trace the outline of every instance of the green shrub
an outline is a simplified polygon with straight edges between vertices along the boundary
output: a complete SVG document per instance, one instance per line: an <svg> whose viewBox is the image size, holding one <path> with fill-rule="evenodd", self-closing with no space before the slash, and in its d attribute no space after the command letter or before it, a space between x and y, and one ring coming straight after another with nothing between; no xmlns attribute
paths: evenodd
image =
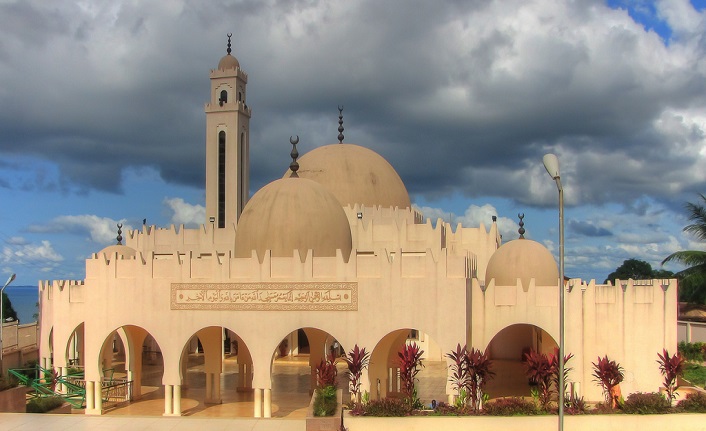
<svg viewBox="0 0 706 431"><path fill-rule="evenodd" d="M697 386L704 387L706 384L706 368L702 365L694 363L688 363L684 365L683 378Z"/></svg>
<svg viewBox="0 0 706 431"><path fill-rule="evenodd" d="M695 413L706 413L706 394L699 392L687 394L686 398L678 402L677 409L681 411Z"/></svg>
<svg viewBox="0 0 706 431"><path fill-rule="evenodd" d="M371 401L363 407L363 414L367 416L388 417L399 417L411 415L411 408L409 404L404 402L401 400L393 398L383 398L383 399Z"/></svg>
<svg viewBox="0 0 706 431"><path fill-rule="evenodd" d="M495 416L514 416L535 415L539 413L535 403L518 397L511 397L509 398L500 398L486 403L483 407L484 412L488 415Z"/></svg>
<svg viewBox="0 0 706 431"><path fill-rule="evenodd" d="M335 413L337 406L336 388L330 385L323 388L316 389L313 407L313 414L318 417L323 416L331 416Z"/></svg>
<svg viewBox="0 0 706 431"><path fill-rule="evenodd" d="M688 361L701 362L705 360L706 344L701 342L690 343L682 341L678 343L678 352L688 360Z"/></svg>
<svg viewBox="0 0 706 431"><path fill-rule="evenodd" d="M63 398L57 397L47 397L45 398L35 398L29 401L26 407L26 413L44 413L59 407L64 404Z"/></svg>
<svg viewBox="0 0 706 431"><path fill-rule="evenodd" d="M630 394L624 403L623 407L624 413L635 414L661 414L669 412L670 408L670 403L662 394L653 392L654 393L636 393Z"/></svg>

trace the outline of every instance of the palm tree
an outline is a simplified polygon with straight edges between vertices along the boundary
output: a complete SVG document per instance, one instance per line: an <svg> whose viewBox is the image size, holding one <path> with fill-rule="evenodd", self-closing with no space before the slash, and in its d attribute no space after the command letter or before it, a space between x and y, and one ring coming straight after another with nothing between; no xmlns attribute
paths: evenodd
<svg viewBox="0 0 706 431"><path fill-rule="evenodd" d="M687 266L687 268L675 274L686 284L693 284L692 288L704 286L696 286L695 283L702 284L706 277L706 251L694 250L687 250L673 253L663 260L662 264L672 261L681 263ZM683 231L693 234L702 241L706 242L706 196L700 193L702 204L688 202L685 206L689 214L689 219L692 223L684 227Z"/></svg>

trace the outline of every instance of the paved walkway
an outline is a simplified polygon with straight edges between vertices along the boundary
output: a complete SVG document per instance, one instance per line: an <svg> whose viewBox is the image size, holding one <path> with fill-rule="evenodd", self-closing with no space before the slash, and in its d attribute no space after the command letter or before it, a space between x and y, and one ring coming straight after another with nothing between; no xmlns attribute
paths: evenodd
<svg viewBox="0 0 706 431"><path fill-rule="evenodd" d="M80 414L40 414L0 413L0 431L34 431L41 430L64 431L169 431L193 431L197 430L220 431L303 431L307 428L305 419L277 419L215 418L189 417L103 416L88 416Z"/></svg>

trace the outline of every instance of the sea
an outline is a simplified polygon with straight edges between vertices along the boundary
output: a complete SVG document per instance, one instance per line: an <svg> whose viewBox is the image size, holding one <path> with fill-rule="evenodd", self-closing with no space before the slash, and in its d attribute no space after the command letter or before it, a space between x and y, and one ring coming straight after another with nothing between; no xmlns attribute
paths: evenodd
<svg viewBox="0 0 706 431"><path fill-rule="evenodd" d="M32 323L36 321L34 314L38 313L38 309L37 305L38 299L38 286L16 286L10 285L3 290L12 304L13 308L17 313L20 324Z"/></svg>

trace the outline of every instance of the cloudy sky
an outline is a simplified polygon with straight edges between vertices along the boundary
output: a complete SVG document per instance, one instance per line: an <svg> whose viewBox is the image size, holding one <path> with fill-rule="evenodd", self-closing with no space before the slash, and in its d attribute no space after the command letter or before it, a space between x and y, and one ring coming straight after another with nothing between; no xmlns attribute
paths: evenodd
<svg viewBox="0 0 706 431"><path fill-rule="evenodd" d="M704 1L558 0L447 1L185 0L136 1L0 0L0 277L16 271L19 284L35 285L38 279L83 279L85 257L116 240L115 222L137 228L145 217L150 225L193 224L204 221L204 104L208 98L208 73L225 53L226 33L233 32L233 51L248 75L248 103L254 112L251 122L251 192L283 174L289 164L289 135L300 135L300 152L337 141L337 105L345 105L345 141L366 146L387 157L405 182L414 202L427 215L474 227L498 214L505 240L517 238L517 213L524 213L527 235L557 252L557 189L542 166L542 155L554 151L560 158L566 203L566 275L601 281L627 258L643 259L657 267L664 257L679 249L704 248L681 230L686 222L683 204L706 192L706 14Z"/></svg>

